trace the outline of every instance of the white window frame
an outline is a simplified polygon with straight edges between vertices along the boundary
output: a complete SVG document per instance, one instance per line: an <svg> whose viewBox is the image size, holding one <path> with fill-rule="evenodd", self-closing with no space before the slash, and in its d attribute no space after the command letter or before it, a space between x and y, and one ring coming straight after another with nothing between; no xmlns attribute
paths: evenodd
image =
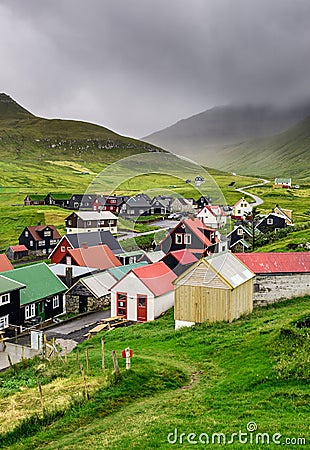
<svg viewBox="0 0 310 450"><path fill-rule="evenodd" d="M29 245L32 246L33 246L33 240L30 240Z"/></svg>
<svg viewBox="0 0 310 450"><path fill-rule="evenodd" d="M273 225L273 218L267 218L267 225Z"/></svg>
<svg viewBox="0 0 310 450"><path fill-rule="evenodd" d="M191 234L185 233L184 236L184 244L189 245L191 245Z"/></svg>
<svg viewBox="0 0 310 450"><path fill-rule="evenodd" d="M7 294L2 294L0 297L0 305L2 305L9 304L10 302L10 293L5 293Z"/></svg>
<svg viewBox="0 0 310 450"><path fill-rule="evenodd" d="M9 314L6 315L1 317L0 318L0 330L2 330L8 327L9 325Z"/></svg>
<svg viewBox="0 0 310 450"><path fill-rule="evenodd" d="M175 236L175 243L178 244L182 244L183 242L183 234L181 233L176 233Z"/></svg>
<svg viewBox="0 0 310 450"><path fill-rule="evenodd" d="M53 296L53 309L55 309L59 307L60 305L59 299L59 295L55 295L57 296Z"/></svg>
<svg viewBox="0 0 310 450"><path fill-rule="evenodd" d="M25 320L27 320L31 318L35 317L35 303L31 303L33 304L26 305L25 310Z"/></svg>
<svg viewBox="0 0 310 450"><path fill-rule="evenodd" d="M25 237L29 237L29 232L27 229L25 232Z"/></svg>
<svg viewBox="0 0 310 450"><path fill-rule="evenodd" d="M50 237L51 235L51 230L45 230L43 234L45 238L46 237Z"/></svg>
<svg viewBox="0 0 310 450"><path fill-rule="evenodd" d="M237 231L237 235L239 236L243 236L244 232L243 229L239 228Z"/></svg>
<svg viewBox="0 0 310 450"><path fill-rule="evenodd" d="M65 246L61 246L61 252L65 252L66 251L66 247Z"/></svg>
<svg viewBox="0 0 310 450"><path fill-rule="evenodd" d="M42 240L38 241L38 246L41 247L45 246L45 240Z"/></svg>

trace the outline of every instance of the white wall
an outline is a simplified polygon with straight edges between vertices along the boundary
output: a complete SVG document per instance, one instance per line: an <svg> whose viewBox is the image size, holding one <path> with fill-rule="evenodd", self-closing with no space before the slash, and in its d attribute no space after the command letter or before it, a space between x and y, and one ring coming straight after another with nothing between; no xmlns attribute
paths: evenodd
<svg viewBox="0 0 310 450"><path fill-rule="evenodd" d="M160 317L161 313L165 312L169 309L174 306L174 291L170 291L170 292L164 294L154 299L154 318Z"/></svg>

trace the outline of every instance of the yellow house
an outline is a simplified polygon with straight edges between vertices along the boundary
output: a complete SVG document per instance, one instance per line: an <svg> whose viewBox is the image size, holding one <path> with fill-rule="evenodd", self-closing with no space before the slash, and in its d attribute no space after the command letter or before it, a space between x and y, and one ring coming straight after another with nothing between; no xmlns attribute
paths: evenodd
<svg viewBox="0 0 310 450"><path fill-rule="evenodd" d="M211 322L220 321L231 321L239 317L243 314L252 312L253 306L253 279L256 275L251 271L236 257L229 251L220 253L199 260L173 282L175 290L174 293L174 307L175 329L185 326L189 326L207 321Z"/></svg>

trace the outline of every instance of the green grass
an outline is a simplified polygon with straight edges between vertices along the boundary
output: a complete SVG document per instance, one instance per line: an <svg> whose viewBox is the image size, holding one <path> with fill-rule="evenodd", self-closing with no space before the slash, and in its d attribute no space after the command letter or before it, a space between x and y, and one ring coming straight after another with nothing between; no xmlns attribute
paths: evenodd
<svg viewBox="0 0 310 450"><path fill-rule="evenodd" d="M45 422L39 418L28 419L27 426L20 424L14 433L1 441L6 448L16 449L20 447L19 436L24 449L116 449L138 449L171 448L166 436L177 428L179 433L221 433L246 432L246 424L255 421L258 427L257 432L278 433L285 437L309 437L309 340L304 329L295 328L295 322L310 314L310 297L283 302L266 308L258 308L252 314L230 323L202 324L190 329L175 331L172 312L154 322L116 330L105 334L106 366L111 369L111 351L116 350L118 355L127 345L133 349L132 370L125 373L124 360L119 359L122 376L117 383L108 377L101 388L95 381L103 378L100 373L101 355L101 334L79 346L80 359L84 358L85 347L89 346L90 368L87 378L94 386L90 401L79 400L56 413L47 412ZM69 355L67 378L74 377L75 355ZM21 390L21 383L19 375L11 374L12 383L16 382ZM29 407L29 416L33 414L34 399ZM245 446L235 442L232 448L241 449ZM48 376L52 377L56 369L48 369ZM263 448L254 443L251 448ZM42 387L48 392L48 383ZM191 445L184 443L185 449ZM176 448L184 447L177 444Z"/></svg>

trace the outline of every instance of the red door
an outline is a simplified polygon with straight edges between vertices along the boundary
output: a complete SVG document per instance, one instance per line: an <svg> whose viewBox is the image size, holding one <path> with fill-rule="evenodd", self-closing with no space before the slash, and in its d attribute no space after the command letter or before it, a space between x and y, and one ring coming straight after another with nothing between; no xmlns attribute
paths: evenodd
<svg viewBox="0 0 310 450"><path fill-rule="evenodd" d="M126 319L127 317L127 294L125 293L121 293L117 292L117 309L116 307L117 312L117 316L124 316Z"/></svg>
<svg viewBox="0 0 310 450"><path fill-rule="evenodd" d="M145 295L137 295L137 321L141 321L142 322L147 321L147 296Z"/></svg>

